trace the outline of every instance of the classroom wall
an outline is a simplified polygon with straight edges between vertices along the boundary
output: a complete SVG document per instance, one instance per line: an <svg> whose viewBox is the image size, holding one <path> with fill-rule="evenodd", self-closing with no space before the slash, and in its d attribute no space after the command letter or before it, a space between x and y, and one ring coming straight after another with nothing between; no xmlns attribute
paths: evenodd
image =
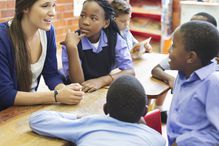
<svg viewBox="0 0 219 146"><path fill-rule="evenodd" d="M187 1L182 1L181 4L181 24L182 24L189 21L193 15L199 12L205 12L210 14L214 16L216 20L218 25L217 27L219 30L219 3L207 3Z"/></svg>
<svg viewBox="0 0 219 146"><path fill-rule="evenodd" d="M74 3L74 0L57 0L56 12L57 14L54 23L53 23L55 27L56 31L57 40L57 44L59 44L59 42L64 40L66 31L70 28L70 29L74 30L78 28L78 17L74 17L73 11L74 11L73 7ZM0 22L3 22L8 20L13 17L14 13L15 4L15 0L0 0Z"/></svg>

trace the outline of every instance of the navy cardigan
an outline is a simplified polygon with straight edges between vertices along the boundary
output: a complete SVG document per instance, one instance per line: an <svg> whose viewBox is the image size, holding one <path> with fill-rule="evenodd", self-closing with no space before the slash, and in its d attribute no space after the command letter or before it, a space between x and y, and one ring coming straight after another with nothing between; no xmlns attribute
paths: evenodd
<svg viewBox="0 0 219 146"><path fill-rule="evenodd" d="M13 51L13 47L12 42L8 33L8 23L0 23L0 111L4 109L13 105L16 95L19 90L17 84L16 72L15 67L15 59ZM55 86L62 82L62 79L58 71L57 65L56 50L56 44L54 28L52 26L50 30L46 32L47 36L47 51L45 63L41 75L43 75L45 82L49 88L49 89L54 90ZM39 85L40 76L38 79L38 83Z"/></svg>

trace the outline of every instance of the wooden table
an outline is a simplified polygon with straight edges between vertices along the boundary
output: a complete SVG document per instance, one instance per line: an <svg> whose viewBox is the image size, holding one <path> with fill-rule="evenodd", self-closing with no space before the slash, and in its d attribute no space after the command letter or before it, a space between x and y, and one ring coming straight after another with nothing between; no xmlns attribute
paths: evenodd
<svg viewBox="0 0 219 146"><path fill-rule="evenodd" d="M58 111L71 112L75 111L78 113L101 114L103 114L102 106L105 102L106 93L108 89L104 88L99 90L92 93L87 93L81 103L77 105L49 105L27 106L14 106L5 110L0 112L0 146L48 146L69 145L69 143L65 141L57 139L40 136L32 132L28 124L28 119L31 114L32 113L39 110L53 110ZM136 76L141 82L144 86L149 97L152 98L156 98L166 92L170 88L165 84L158 80L151 78L150 71L161 59L165 57L165 56L159 54L155 54L145 54L141 60L136 60L134 63L136 74Z"/></svg>

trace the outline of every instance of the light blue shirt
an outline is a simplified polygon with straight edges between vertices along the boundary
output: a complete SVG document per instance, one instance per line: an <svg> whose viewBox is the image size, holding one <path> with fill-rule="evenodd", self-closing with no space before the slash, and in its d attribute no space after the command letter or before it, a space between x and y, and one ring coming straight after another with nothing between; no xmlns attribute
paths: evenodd
<svg viewBox="0 0 219 146"><path fill-rule="evenodd" d="M129 50L131 51L135 44L139 42L134 38L134 37L130 31L129 28L124 29L122 32L121 30L121 34L124 40L125 40Z"/></svg>
<svg viewBox="0 0 219 146"><path fill-rule="evenodd" d="M175 140L178 146L214 146L219 145L219 72L215 72L215 62L208 65L199 69L192 73L188 79L183 75L180 71L174 84L173 97L168 117L167 126L167 133L170 146Z"/></svg>
<svg viewBox="0 0 219 146"><path fill-rule="evenodd" d="M112 70L116 68L119 68L120 70L124 70L133 68L132 59L130 53L130 52L127 47L127 45L124 39L118 34L117 35L117 42L115 48L115 66L112 67ZM101 35L99 40L99 44L97 48L89 41L87 37L83 37L81 40L82 48L82 50L86 50L93 49L91 50L95 53L98 53L102 51L102 48L108 45L108 42L107 37L104 31L101 31ZM69 63L68 56L66 48L63 48L62 51L62 61L63 69L65 76L68 76L69 74Z"/></svg>
<svg viewBox="0 0 219 146"><path fill-rule="evenodd" d="M74 143L78 146L165 146L165 140L158 132L143 124L123 122L107 116L103 115L96 115L85 117L80 119L76 119L76 115L67 113L63 113L52 111L43 111L32 114L29 120L30 127L37 133L46 136L55 137L63 139Z"/></svg>

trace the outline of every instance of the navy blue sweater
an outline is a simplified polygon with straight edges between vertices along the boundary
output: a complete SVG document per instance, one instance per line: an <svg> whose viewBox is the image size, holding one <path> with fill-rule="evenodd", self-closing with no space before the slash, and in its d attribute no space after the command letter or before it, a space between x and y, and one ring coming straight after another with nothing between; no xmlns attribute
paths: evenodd
<svg viewBox="0 0 219 146"><path fill-rule="evenodd" d="M13 105L16 95L19 90L17 84L16 72L15 65L15 59L13 51L13 47L12 42L8 33L8 23L0 23L0 111L4 109ZM56 47L56 43L54 29L52 26L50 30L46 32L47 36L47 51L46 58L43 70L41 74L42 74L47 85L51 90L55 88L55 86L62 82L62 80L57 68ZM40 77L38 78L38 82L39 84Z"/></svg>

